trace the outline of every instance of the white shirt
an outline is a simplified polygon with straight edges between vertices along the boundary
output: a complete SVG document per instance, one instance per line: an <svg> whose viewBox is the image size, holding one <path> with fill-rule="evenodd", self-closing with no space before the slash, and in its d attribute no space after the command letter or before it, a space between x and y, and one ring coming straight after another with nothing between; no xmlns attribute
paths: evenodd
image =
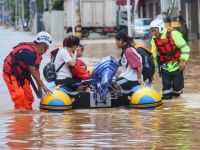
<svg viewBox="0 0 200 150"><path fill-rule="evenodd" d="M57 75L57 79L61 79L72 78L72 74L70 70L69 65L67 63L72 60L72 58L66 48L60 48L56 56L54 64L55 64L55 69L58 69L60 65L64 62L65 62L65 65L56 73Z"/></svg>

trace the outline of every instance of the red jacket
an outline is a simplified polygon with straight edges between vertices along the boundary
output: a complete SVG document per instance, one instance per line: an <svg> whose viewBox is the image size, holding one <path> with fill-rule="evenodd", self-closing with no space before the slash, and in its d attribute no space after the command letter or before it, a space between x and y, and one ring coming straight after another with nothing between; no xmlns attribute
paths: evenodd
<svg viewBox="0 0 200 150"><path fill-rule="evenodd" d="M90 78L90 74L88 70L87 72L87 68L86 70L87 67L85 63L81 60L77 59L76 63L74 67L71 67L71 71L74 78L75 77L82 80L86 80Z"/></svg>

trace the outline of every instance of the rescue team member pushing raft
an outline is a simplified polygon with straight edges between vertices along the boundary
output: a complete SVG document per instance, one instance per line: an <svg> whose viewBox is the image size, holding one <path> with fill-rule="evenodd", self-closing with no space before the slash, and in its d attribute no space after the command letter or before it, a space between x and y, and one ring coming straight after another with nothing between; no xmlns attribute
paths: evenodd
<svg viewBox="0 0 200 150"><path fill-rule="evenodd" d="M4 62L3 69L3 75L4 81L5 81L9 91L11 98L14 103L14 106L15 110L19 111L23 111L32 110L32 104L34 100L34 98L30 85L30 81L32 80L31 75L32 75L36 82L38 86L38 89L39 95L42 95L42 90L47 94L51 94L51 92L44 84L40 78L39 67L41 61L42 55L46 52L49 47L50 43L52 43L52 38L50 34L46 32L43 31L38 33L35 37L34 42L25 42L21 43L14 47L12 51L10 53L6 58Z"/></svg>
<svg viewBox="0 0 200 150"><path fill-rule="evenodd" d="M158 66L160 71L159 73L162 77L162 99L172 99L172 96L178 97L183 92L184 84L184 80L183 71L189 58L189 55L190 49L186 42L183 38L182 34L178 31L177 31L172 28L166 28L164 22L161 20L155 20L151 22L150 26L150 30L153 36L151 41L152 51L154 56L157 60Z"/></svg>

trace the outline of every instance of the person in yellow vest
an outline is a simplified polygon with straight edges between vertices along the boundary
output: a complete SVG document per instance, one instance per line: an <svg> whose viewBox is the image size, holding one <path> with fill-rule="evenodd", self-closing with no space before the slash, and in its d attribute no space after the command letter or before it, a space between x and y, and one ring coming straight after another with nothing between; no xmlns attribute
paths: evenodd
<svg viewBox="0 0 200 150"><path fill-rule="evenodd" d="M189 58L190 49L186 42L183 38L182 34L178 31L177 31L172 28L166 28L163 21L161 20L153 20L150 25L150 30L152 34L151 45L154 58L156 58L158 66L160 71L159 72L162 77L162 99L172 99L173 96L178 97L183 92L184 84L184 80L183 71L186 65Z"/></svg>

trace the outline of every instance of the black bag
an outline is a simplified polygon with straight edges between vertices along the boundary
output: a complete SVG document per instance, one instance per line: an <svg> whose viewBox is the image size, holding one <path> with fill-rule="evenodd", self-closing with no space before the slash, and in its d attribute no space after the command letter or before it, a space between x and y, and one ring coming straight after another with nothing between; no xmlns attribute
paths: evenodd
<svg viewBox="0 0 200 150"><path fill-rule="evenodd" d="M57 72L64 66L65 62L64 62L59 66L57 70L55 70L55 66L54 63L50 62L48 63L47 63L43 69L43 75L45 79L47 82L51 82L55 81L57 76L56 75Z"/></svg>
<svg viewBox="0 0 200 150"><path fill-rule="evenodd" d="M47 63L43 69L43 75L45 79L47 82L51 82L55 81L57 76L56 73L64 66L65 62L64 62L59 66L57 70L55 70L55 67L54 62L57 54L59 50L59 48L57 48L55 49L50 52L51 58L51 62Z"/></svg>
<svg viewBox="0 0 200 150"><path fill-rule="evenodd" d="M47 82L51 82L56 80L56 75L55 66L52 62L48 62L50 63L47 63L43 69L43 73L44 77Z"/></svg>

